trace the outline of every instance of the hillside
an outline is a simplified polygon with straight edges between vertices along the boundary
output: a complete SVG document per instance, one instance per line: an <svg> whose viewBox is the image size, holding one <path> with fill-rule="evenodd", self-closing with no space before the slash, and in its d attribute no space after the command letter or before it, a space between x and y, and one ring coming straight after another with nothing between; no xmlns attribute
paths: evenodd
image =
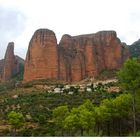
<svg viewBox="0 0 140 140"><path fill-rule="evenodd" d="M0 86L0 136L120 136L139 135L140 126L139 99L139 95L136 94L136 110L135 114L137 118L136 122L137 124L137 128L136 132L132 134L133 128L133 124L132 97L129 90L123 88L126 83L121 85L117 73L122 68L124 61L130 57L129 48L132 55L140 55L135 52L139 46L139 40L127 48L126 44L121 43L114 31L103 31L93 34L76 36L64 35L58 45L57 43L55 35L53 31L46 29L40 29L35 32L29 44L26 60L24 66L24 60L18 56L14 54L14 45L13 41L8 44L4 59L0 60ZM140 74L138 69L140 68L139 61L135 59L126 61L128 64L128 69L132 66L132 71L128 70L123 72L125 73L121 76L126 76L126 72L128 72L129 78L121 82L128 82L128 86L133 84L133 80L134 78L138 80L136 87L139 92L139 78Z"/></svg>
<svg viewBox="0 0 140 140"><path fill-rule="evenodd" d="M140 39L138 40L132 44L130 45L128 45L130 53L132 57L136 57L139 58L140 56Z"/></svg>
<svg viewBox="0 0 140 140"><path fill-rule="evenodd" d="M0 93L1 97L0 102L0 109L1 113L0 120L0 136L7 136L11 135L10 128L7 118L8 113L13 110L18 112L22 112L25 118L26 122L25 127L19 130L17 133L18 136L61 136L59 129L56 127L52 119L52 110L59 106L68 105L70 109L74 107L77 107L82 104L85 100L89 99L93 104L98 105L101 101L102 100L106 98L114 98L121 94L121 92L118 93L116 92L109 94L105 91L105 87L99 84L99 86L92 88L93 92L86 90L83 91L79 90L78 92L79 87L73 85L68 89L67 84L66 88L63 93L55 93L55 89L59 87L66 86L64 85L54 85L53 90L50 92L46 89L40 87L36 85L23 84L19 87L17 88L11 83L2 83L4 84L0 86ZM87 88L89 89L93 85L89 84L88 84ZM105 86L114 85L113 83L112 84L108 84ZM2 89L5 85L6 88ZM76 134L79 135L81 134Z"/></svg>

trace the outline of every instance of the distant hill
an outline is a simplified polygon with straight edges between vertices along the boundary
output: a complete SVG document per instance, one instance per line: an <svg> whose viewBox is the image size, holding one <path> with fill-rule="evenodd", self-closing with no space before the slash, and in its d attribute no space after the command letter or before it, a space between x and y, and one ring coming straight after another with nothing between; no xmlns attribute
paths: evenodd
<svg viewBox="0 0 140 140"><path fill-rule="evenodd" d="M130 45L128 45L131 56L131 57L135 57L139 58L140 56L140 39L138 40L132 44Z"/></svg>

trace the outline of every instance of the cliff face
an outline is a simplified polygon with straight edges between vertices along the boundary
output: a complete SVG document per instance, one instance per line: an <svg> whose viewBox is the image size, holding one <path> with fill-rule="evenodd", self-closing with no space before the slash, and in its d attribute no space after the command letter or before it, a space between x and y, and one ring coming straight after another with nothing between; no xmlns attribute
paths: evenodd
<svg viewBox="0 0 140 140"><path fill-rule="evenodd" d="M64 35L61 40L58 47L59 51L59 78L60 80L69 81L79 81L84 78L85 78L85 56L82 44L78 44L81 43L77 41L72 37L68 35Z"/></svg>
<svg viewBox="0 0 140 140"><path fill-rule="evenodd" d="M83 79L87 77L96 77L101 71L106 70L116 70L120 68L125 60L129 57L129 53L128 49L124 46L116 36L116 32L112 31L102 31L95 34L76 36L72 37L68 35L64 35L61 40L59 44L59 59L60 63L59 72L60 70L59 76L61 80L72 81L78 81Z"/></svg>
<svg viewBox="0 0 140 140"><path fill-rule="evenodd" d="M52 79L52 78L65 81L72 82L79 81L85 78L90 77L95 77L100 74L101 71L106 70L116 70L120 68L125 60L129 57L129 53L127 48L120 41L116 36L116 32L112 31L102 31L95 34L83 35L77 36L63 35L57 48L56 38L53 32L45 29L43 29L36 31L31 40L27 54L26 58L24 78L25 81L29 81L37 79Z"/></svg>
<svg viewBox="0 0 140 140"><path fill-rule="evenodd" d="M3 81L10 80L13 75L14 75L15 71L15 67L16 67L15 63L14 48L14 43L12 42L11 41L8 45L5 56L4 61L3 75L2 76Z"/></svg>
<svg viewBox="0 0 140 140"><path fill-rule="evenodd" d="M2 80L2 76L4 63L4 59L3 59L1 60L0 61L0 82Z"/></svg>
<svg viewBox="0 0 140 140"><path fill-rule="evenodd" d="M24 64L24 59L22 63L21 60L23 60L19 57L17 58L14 54L14 43L12 42L10 42L7 47L6 54L5 52L5 57L4 59L0 61L0 76L1 74L0 78L1 76L0 80L2 81L6 81L9 80L18 73L20 72L20 65L21 63Z"/></svg>
<svg viewBox="0 0 140 140"><path fill-rule="evenodd" d="M28 50L26 57L24 73L24 80L27 81L31 81L35 79L57 79L58 77L58 60L57 45L57 41L54 33L53 32L53 31L46 29L40 29L35 32L30 42Z"/></svg>

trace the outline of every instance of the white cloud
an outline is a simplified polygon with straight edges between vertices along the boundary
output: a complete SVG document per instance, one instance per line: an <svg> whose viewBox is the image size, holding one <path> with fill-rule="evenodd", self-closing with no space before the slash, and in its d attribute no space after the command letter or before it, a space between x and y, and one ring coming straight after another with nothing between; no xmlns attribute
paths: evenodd
<svg viewBox="0 0 140 140"><path fill-rule="evenodd" d="M15 52L25 58L25 56L28 46L28 44L35 30L39 28L49 28L55 32L59 41L63 34L69 34L74 35L92 33L96 32L100 30L114 30L117 32L118 36L122 41L128 43L126 44L130 44L140 38L140 33L139 29L140 21L139 17L140 13L139 6L139 0L25 0L21 1L17 0L0 0L0 4L4 7L12 7L22 12L27 17L26 22L25 29L21 32L17 34L19 35L12 38L15 42Z"/></svg>

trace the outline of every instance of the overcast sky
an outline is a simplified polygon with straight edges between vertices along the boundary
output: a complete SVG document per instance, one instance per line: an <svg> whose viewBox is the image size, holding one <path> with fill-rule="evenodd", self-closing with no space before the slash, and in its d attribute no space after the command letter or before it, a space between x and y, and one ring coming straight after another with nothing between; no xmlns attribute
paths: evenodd
<svg viewBox="0 0 140 140"><path fill-rule="evenodd" d="M58 42L64 33L65 34L75 35L93 33L103 30L114 30L117 32L117 36L121 39L122 42L126 42L128 44L132 43L140 38L140 0L0 0L0 59L4 57L5 52L8 42L14 41L15 45L15 54L17 54L23 58L25 58L29 42L34 32L39 28L47 28L52 30L55 32Z"/></svg>

